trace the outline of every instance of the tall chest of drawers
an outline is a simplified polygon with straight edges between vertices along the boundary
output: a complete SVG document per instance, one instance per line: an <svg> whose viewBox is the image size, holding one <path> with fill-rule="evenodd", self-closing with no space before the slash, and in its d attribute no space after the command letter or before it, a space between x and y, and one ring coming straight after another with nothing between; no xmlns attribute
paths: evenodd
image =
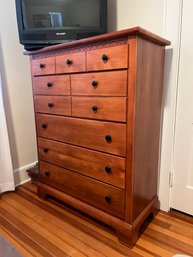
<svg viewBox="0 0 193 257"><path fill-rule="evenodd" d="M54 196L77 209L113 227L120 241L131 247L136 242L141 224L151 213L155 215L158 205L157 188L158 161L163 78L165 46L170 42L138 27L131 29L50 47L29 53L31 60L31 65L38 149L40 173L40 182L38 186L38 193L40 197L44 198L48 195Z"/></svg>

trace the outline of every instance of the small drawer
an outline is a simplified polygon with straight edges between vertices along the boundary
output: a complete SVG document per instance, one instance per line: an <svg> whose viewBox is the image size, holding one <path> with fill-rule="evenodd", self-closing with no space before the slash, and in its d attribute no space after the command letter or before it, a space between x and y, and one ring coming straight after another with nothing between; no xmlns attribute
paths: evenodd
<svg viewBox="0 0 193 257"><path fill-rule="evenodd" d="M109 72L92 73L84 74L75 74L71 75L71 83L72 95L93 96L126 96L127 94L127 71L111 71Z"/></svg>
<svg viewBox="0 0 193 257"><path fill-rule="evenodd" d="M53 57L47 57L49 58L45 58L32 60L32 74L35 75L42 75L51 74L55 74L55 58Z"/></svg>
<svg viewBox="0 0 193 257"><path fill-rule="evenodd" d="M40 181L73 196L96 207L116 216L122 218L124 217L125 195L125 191L121 189L114 187L98 181L79 174L56 166L42 161L40 161Z"/></svg>
<svg viewBox="0 0 193 257"><path fill-rule="evenodd" d="M34 77L33 80L33 92L34 94L49 95L70 95L70 76L68 75L64 75L66 76L52 76L38 77Z"/></svg>
<svg viewBox="0 0 193 257"><path fill-rule="evenodd" d="M35 111L37 112L44 113L52 114L61 115L71 116L71 97L67 96L40 96L35 95L34 98Z"/></svg>
<svg viewBox="0 0 193 257"><path fill-rule="evenodd" d="M102 122L91 120L72 118L57 116L36 113L36 117L37 127L37 132L38 136L45 138L68 143L96 150L100 150L106 152L126 157L126 125L124 124L109 122Z"/></svg>
<svg viewBox="0 0 193 257"><path fill-rule="evenodd" d="M79 72L86 71L85 58L85 52L79 52L81 53L66 54L58 56L56 56L56 73L68 73Z"/></svg>
<svg viewBox="0 0 193 257"><path fill-rule="evenodd" d="M126 122L126 97L95 97L72 97L72 116L79 117L104 120L123 122Z"/></svg>
<svg viewBox="0 0 193 257"><path fill-rule="evenodd" d="M101 70L122 69L127 68L128 66L128 45L120 45L122 46L117 46L99 49L87 51L87 69L88 71Z"/></svg>
<svg viewBox="0 0 193 257"><path fill-rule="evenodd" d="M43 160L64 168L75 171L82 174L104 182L125 189L125 158L115 156L91 150L54 141L42 138L38 138L38 147L39 159Z"/></svg>

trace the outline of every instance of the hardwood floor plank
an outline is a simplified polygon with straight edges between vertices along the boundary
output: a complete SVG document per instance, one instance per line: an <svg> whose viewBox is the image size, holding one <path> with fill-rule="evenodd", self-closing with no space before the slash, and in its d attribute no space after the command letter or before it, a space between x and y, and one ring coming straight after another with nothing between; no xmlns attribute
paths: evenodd
<svg viewBox="0 0 193 257"><path fill-rule="evenodd" d="M3 227L0 226L0 235L4 238L14 247L23 255L26 257L41 257L41 255L40 255L30 247L17 237L12 234Z"/></svg>
<svg viewBox="0 0 193 257"><path fill-rule="evenodd" d="M177 238L170 237L169 235L161 233L161 232L151 228L147 228L145 232L144 233L149 236L160 242L164 243L164 244L177 249L179 254L179 252L182 253L187 254L191 256L193 256L193 246L191 245L189 245L181 241L176 239Z"/></svg>
<svg viewBox="0 0 193 257"><path fill-rule="evenodd" d="M13 196L5 199L4 197L5 202L11 205L11 206L15 206L16 209L19 210L25 215L36 222L44 228L50 227L52 228L52 232L55 236L60 235L60 236L65 242L66 243L72 247L74 247L74 245L76 249L84 254L89 257L94 257L92 256L100 257L104 257L104 255L96 251L88 246L83 242L64 230L62 229L67 225L63 223L57 218L42 210L38 207L29 202L17 195L11 195ZM33 209L33 212L29 212L29 209ZM46 217L44 218L39 219L41 218L40 217Z"/></svg>
<svg viewBox="0 0 193 257"><path fill-rule="evenodd" d="M33 197L33 194L28 195L28 193L26 190L24 195L24 190L22 193L23 187L22 190L17 190L17 194L18 194L28 200L37 205L41 208L47 212L52 214L56 217L57 217L61 220L63 220L67 221L67 227L70 223L73 227L77 227L81 230L78 233L81 231L81 238L85 240L86 240L87 244L93 245L92 240L93 242L93 237L97 240L94 245L95 249L99 251L100 251L101 247L103 247L104 251L107 247L106 253L108 257L109 255L109 251L115 250L116 252L115 256L117 257L121 254L125 255L123 256L128 256L135 257L139 256L132 252L130 249L123 245L119 243L117 237L112 235L107 237L105 236L110 234L100 228L96 227L96 225L91 228L89 222L87 222L87 226L84 220L79 218L75 215L70 214L70 216L69 216L69 212L66 212L66 210L60 209L62 208L55 205L53 209L53 204L48 201L43 201L37 197L38 196ZM96 231L99 232L99 229L103 234L96 233ZM90 234L91 238L87 236ZM86 233L82 234L82 232L83 231ZM73 234L77 234L77 232ZM102 242L103 246L101 246ZM84 224L81 223L84 222ZM92 229L95 228L94 230Z"/></svg>
<svg viewBox="0 0 193 257"><path fill-rule="evenodd" d="M0 200L0 234L14 246L24 257L63 257L67 256L80 257L161 257L171 257L179 252L193 256L193 225L190 218L188 222L169 215L160 211L158 214L146 228L135 246L131 249L118 242L116 235L110 228L95 220L88 217L88 216L69 208L68 206L59 202L49 199L46 201L40 199L37 195L36 185L31 183L26 183L18 188L15 192L11 192L3 194Z"/></svg>

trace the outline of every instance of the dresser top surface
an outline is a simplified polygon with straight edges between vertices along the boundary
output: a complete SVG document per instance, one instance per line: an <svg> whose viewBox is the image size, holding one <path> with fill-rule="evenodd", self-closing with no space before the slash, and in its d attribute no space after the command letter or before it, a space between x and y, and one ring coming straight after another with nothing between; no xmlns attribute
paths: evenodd
<svg viewBox="0 0 193 257"><path fill-rule="evenodd" d="M113 32L97 36L79 40L77 40L70 42L60 44L43 48L39 50L35 51L28 52L24 52L25 55L29 55L45 53L53 51L64 50L69 48L85 46L90 44L94 44L101 43L106 41L115 40L119 40L125 38L139 37L144 38L155 43L159 45L164 46L170 45L170 41L167 40L153 33L138 26L131 28L115 32Z"/></svg>

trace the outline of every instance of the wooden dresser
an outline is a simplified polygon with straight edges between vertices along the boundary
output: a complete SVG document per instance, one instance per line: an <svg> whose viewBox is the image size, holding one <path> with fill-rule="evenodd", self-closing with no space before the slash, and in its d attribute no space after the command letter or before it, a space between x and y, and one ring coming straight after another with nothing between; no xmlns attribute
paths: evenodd
<svg viewBox="0 0 193 257"><path fill-rule="evenodd" d="M37 135L39 163L40 169L40 182L38 186L38 193L40 197L44 198L48 195L54 196L77 209L111 226L115 230L120 241L131 247L137 241L139 228L146 218L151 214L155 215L158 206L157 185L160 127L165 47L171 43L139 27L134 28L46 48L25 54L30 55L32 76Z"/></svg>

